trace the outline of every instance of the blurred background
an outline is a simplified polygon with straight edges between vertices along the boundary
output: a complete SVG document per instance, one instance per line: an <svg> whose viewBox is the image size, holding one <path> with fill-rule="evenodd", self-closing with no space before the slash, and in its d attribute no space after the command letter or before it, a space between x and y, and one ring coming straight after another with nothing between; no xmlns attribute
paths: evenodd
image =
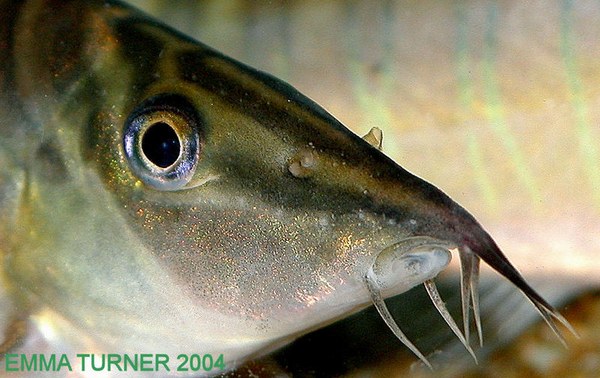
<svg viewBox="0 0 600 378"><path fill-rule="evenodd" d="M252 1L248 0L202 1L130 0L133 4L194 38L226 54L287 81L328 110L354 132L362 136L375 126L383 130L383 151L408 170L434 184L468 209L486 228L525 277L569 319L580 334L580 340L567 335L568 350L559 343L526 300L487 269L483 270L481 299L484 324L484 347L475 350L481 362L478 366L455 341L421 288L387 301L398 323L438 368L434 376L551 377L561 375L591 377L600 376L600 48L600 3L596 1L374 1ZM250 368L253 373L267 375L286 372L299 376L428 376L416 358L405 351L372 308L303 338ZM442 293L460 325L457 265L438 279Z"/></svg>

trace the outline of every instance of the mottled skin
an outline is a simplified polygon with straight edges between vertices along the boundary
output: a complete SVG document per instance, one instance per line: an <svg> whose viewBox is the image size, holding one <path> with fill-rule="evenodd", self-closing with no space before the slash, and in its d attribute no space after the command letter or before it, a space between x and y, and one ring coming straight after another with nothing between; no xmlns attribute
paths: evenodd
<svg viewBox="0 0 600 378"><path fill-rule="evenodd" d="M410 174L287 84L240 64L117 3L78 1L30 1L21 3L2 2L0 81L2 88L0 161L5 169L0 173L1 243L4 289L2 317L7 341L15 334L10 326L35 314L29 331L46 337L46 350L180 353L196 349L225 354L229 367L281 345L300 335L372 303L364 283L365 275L380 251L411 236L431 236L461 250L469 266L481 258L519 287L547 317L555 311L528 286L473 217L435 187ZM128 160L123 147L127 118L147 99L160 94L175 95L192 108L200 122L191 128L202 138L198 163L188 184L166 190L145 183ZM20 344L6 341L2 350L26 350L32 339L23 330ZM289 168L309 154L312 165L300 174Z"/></svg>

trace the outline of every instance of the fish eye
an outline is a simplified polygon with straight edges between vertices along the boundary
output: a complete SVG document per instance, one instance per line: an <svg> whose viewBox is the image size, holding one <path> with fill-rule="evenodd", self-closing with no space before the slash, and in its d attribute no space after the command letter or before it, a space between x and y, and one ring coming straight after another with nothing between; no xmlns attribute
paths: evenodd
<svg viewBox="0 0 600 378"><path fill-rule="evenodd" d="M168 168L176 162L181 152L181 144L178 136L174 129L167 122L160 121L150 125L143 135L142 138L142 152L150 162L162 168Z"/></svg>
<svg viewBox="0 0 600 378"><path fill-rule="evenodd" d="M200 118L195 109L187 99L182 96L171 94L161 94L152 97L140 103L128 117L125 123L123 143L126 157L135 175L147 184L159 190L176 190L185 186L191 179L195 171L199 159L202 140L202 126Z"/></svg>

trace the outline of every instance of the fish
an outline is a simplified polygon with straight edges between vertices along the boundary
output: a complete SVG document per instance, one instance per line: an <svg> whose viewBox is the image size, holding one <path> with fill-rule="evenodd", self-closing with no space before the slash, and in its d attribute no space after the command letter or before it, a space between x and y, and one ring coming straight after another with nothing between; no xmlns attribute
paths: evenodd
<svg viewBox="0 0 600 378"><path fill-rule="evenodd" d="M480 259L520 289L562 341L556 322L575 332L555 308L528 284L474 217L436 187L410 173L381 152L382 137L377 127L360 139L317 104L277 78L244 65L117 1L49 1L2 2L2 99L0 139L0 188L2 268L2 352L43 350L49 353L105 352L178 354L202 351L222 356L227 370L275 350L309 332L373 304L393 333L426 365L431 367L427 357L404 335L383 301L423 283L436 309L471 355L471 326L482 343L478 288ZM450 263L452 251L460 257L463 330L454 322L433 281Z"/></svg>
<svg viewBox="0 0 600 378"><path fill-rule="evenodd" d="M329 1L326 5L304 0L292 3L264 2L221 4L217 1L174 8L158 0L151 4L137 3L163 20L240 60L285 79L334 114L360 136L376 125L385 132L384 151L402 166L443 187L444 191L471 211L484 224L508 256L541 294L558 306L579 307L569 302L586 292L597 292L600 282L599 247L597 234L600 224L598 193L598 151L597 78L598 44L595 36L600 14L598 4L590 1L524 2L513 1L403 2ZM399 351L389 350L391 341L385 338L386 329L374 329L374 311L368 311L360 319L356 316L335 327L302 339L281 359L309 372L340 365L354 370L361 361L372 365L373 356L394 360ZM535 320L535 313L526 308L483 266L482 290L493 287L481 306L487 335L484 348L477 351L480 363L488 351L507 344ZM583 340L569 339L570 349L554 349L551 339L544 347L552 350L555 357L569 366L570 371L581 368L574 350L586 350L598 356L598 347L589 349L583 341L599 338L592 330L579 329ZM422 308L411 310L420 315L410 320L421 325L413 335L440 333L425 320L435 317L424 304ZM561 370L542 368L532 356L521 352L521 358L529 361L528 367L544 377L562 374ZM388 302L398 314L406 313L416 297L409 293ZM452 286L459 274L457 265L453 263L437 281ZM488 369L489 364L467 362L470 370ZM438 341L423 348L447 351ZM334 341L350 333L356 337L344 339L344 348ZM456 364L464 348L447 360ZM352 355L337 358L342 348ZM360 325L370 330L351 331ZM451 292L445 294L452 301Z"/></svg>

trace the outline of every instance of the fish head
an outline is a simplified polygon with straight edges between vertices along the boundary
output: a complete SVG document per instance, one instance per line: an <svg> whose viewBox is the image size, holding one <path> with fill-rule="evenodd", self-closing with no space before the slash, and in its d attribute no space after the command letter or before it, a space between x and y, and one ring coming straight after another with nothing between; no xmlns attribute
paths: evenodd
<svg viewBox="0 0 600 378"><path fill-rule="evenodd" d="M122 60L131 65L140 84L132 86L117 120L98 119L93 140L111 141L101 144L95 155L108 186L121 205L122 215L144 247L144 254L159 262L161 270L178 293L195 306L232 319L227 331L220 330L215 339L245 335L250 339L278 344L372 304L379 295L394 296L437 276L450 262L450 249L459 248L474 262L477 255L505 258L474 218L437 188L406 171L371 144L350 132L327 112L292 87L271 76L252 69L198 43L174 37L161 28L124 26L118 39L131 42L121 49ZM148 33L161 43L152 49L136 50L135 43ZM135 67L147 67L143 73Z"/></svg>
<svg viewBox="0 0 600 378"><path fill-rule="evenodd" d="M474 300L479 257L519 286L544 311L551 309L526 283L475 219L440 190L405 170L370 143L352 133L318 105L278 79L248 67L121 6L109 2L102 12L94 9L85 27L78 34L81 52L54 50L53 64L80 59L90 72L67 71L44 74L24 61L23 66L52 84L38 86L39 96L30 95L33 85L21 84L21 91L45 128L42 153L35 156L47 164L34 164L29 173L27 210L20 240L28 240L11 260L12 278L79 328L91 332L114 350L126 345L134 352L186 347L226 353L229 361L238 361L287 343L293 338L374 303L390 326L404 343L381 298L398 294L425 282L432 291L432 279L450 263L450 249L458 249L463 263L463 306ZM45 169L59 161L63 179L50 179ZM29 49L31 56L44 63L44 51ZM27 261L35 261L49 272L43 276ZM64 24L54 23L49 36ZM442 314L445 308L434 300Z"/></svg>

